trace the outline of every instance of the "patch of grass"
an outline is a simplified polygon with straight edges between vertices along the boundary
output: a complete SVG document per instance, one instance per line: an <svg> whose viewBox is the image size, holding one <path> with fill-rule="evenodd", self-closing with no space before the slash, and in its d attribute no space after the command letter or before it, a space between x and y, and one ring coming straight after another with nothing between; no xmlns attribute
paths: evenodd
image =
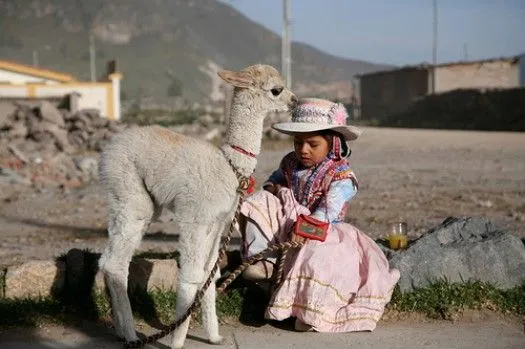
<svg viewBox="0 0 525 349"><path fill-rule="evenodd" d="M131 300L133 308L135 312L135 315L147 321L157 319L164 324L169 324L175 320L176 298L177 300L176 292L172 291L168 291L156 290L148 292L138 290L133 293Z"/></svg>
<svg viewBox="0 0 525 349"><path fill-rule="evenodd" d="M451 319L454 314L464 309L469 309L480 310L485 309L507 313L512 313L518 315L525 315L525 283L520 286L507 290L502 290L493 285L479 281L469 281L462 283L453 283L443 280L431 284L426 287L417 289L409 293L400 293L398 286L394 291L391 302L387 307L403 312L420 312L431 318L438 319Z"/></svg>
<svg viewBox="0 0 525 349"><path fill-rule="evenodd" d="M221 316L232 317L238 318L241 314L242 309L245 298L245 289L234 289L225 293L218 295L216 303L217 305L217 311Z"/></svg>
<svg viewBox="0 0 525 349"><path fill-rule="evenodd" d="M92 292L93 305L94 304L97 310L100 317L109 317L111 314L111 305L110 300L107 294L103 292L97 291L96 290Z"/></svg>
<svg viewBox="0 0 525 349"><path fill-rule="evenodd" d="M404 313L418 312L434 319L453 319L454 315L466 309L483 310L488 310L525 317L525 283L517 287L507 290L502 290L493 285L477 281L472 281L461 283L451 283L443 280L409 293L401 293L397 287L387 308L393 310ZM108 295L102 292L93 292L91 296L90 309L86 309L72 305L63 299L44 298L34 299L0 299L0 327L23 326L36 326L41 323L70 323L72 319L89 317L95 319L104 319L109 317L111 313L110 301ZM136 317L147 321L158 321L164 324L168 324L175 321L176 293L172 291L164 291L158 290L147 292L139 290L135 290L130 293L133 311ZM235 319L256 317L257 314L246 314L263 310L268 299L259 294L255 297L249 292L247 287L238 287L217 296L217 312L220 319ZM257 309L253 307L254 302L262 306ZM196 315L195 320L200 321L200 317Z"/></svg>

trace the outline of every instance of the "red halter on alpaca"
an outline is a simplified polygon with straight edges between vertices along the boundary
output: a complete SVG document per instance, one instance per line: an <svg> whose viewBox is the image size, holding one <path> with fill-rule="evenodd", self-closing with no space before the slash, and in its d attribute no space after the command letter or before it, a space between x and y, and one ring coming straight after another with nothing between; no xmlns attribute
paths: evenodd
<svg viewBox="0 0 525 349"><path fill-rule="evenodd" d="M243 154L253 158L256 158L256 154L253 153L248 151L241 147L234 145L230 145L232 148L233 149Z"/></svg>

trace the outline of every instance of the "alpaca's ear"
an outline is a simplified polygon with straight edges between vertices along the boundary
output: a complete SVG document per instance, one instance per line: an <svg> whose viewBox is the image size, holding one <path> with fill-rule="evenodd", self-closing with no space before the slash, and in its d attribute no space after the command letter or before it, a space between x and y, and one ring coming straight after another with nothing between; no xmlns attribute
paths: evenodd
<svg viewBox="0 0 525 349"><path fill-rule="evenodd" d="M255 86L255 82L250 74L246 72L235 72L227 70L220 70L217 74L225 81L234 86L244 88L249 88Z"/></svg>

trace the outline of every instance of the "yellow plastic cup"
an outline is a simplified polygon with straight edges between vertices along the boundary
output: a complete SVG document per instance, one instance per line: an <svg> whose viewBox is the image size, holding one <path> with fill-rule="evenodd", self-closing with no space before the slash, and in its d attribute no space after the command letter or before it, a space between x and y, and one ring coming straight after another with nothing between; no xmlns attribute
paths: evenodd
<svg viewBox="0 0 525 349"><path fill-rule="evenodd" d="M407 247L408 243L408 239L407 235L403 234L392 234L387 237L389 244L390 248L395 250L399 249L403 249Z"/></svg>
<svg viewBox="0 0 525 349"><path fill-rule="evenodd" d="M408 243L407 230L407 223L401 220L393 222L390 226L390 230L389 234L386 239L389 243L389 247L394 250L407 248Z"/></svg>

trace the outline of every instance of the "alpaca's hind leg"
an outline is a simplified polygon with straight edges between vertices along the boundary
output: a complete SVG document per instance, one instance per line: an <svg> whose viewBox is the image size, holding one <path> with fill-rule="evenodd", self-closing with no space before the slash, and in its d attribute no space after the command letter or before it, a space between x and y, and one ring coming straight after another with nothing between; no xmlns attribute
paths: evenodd
<svg viewBox="0 0 525 349"><path fill-rule="evenodd" d="M122 209L111 214L108 228L109 234L109 241L100 259L99 265L104 274L105 281L110 293L112 308L112 313L117 336L122 337L128 341L137 339L131 307L127 292L129 265L134 251L140 243L143 234L149 225L153 210L150 206L152 202L146 203L138 210L134 208Z"/></svg>
<svg viewBox="0 0 525 349"><path fill-rule="evenodd" d="M178 281L176 313L178 319L185 313L192 303L198 290L199 290L206 278L205 272L205 268L209 255L206 249L206 240L210 233L209 225L199 224L179 224L180 236L181 236L180 245L180 269ZM174 331L171 345L171 349L182 348L187 335L190 319L189 317L183 324ZM210 287L214 287L213 283Z"/></svg>

